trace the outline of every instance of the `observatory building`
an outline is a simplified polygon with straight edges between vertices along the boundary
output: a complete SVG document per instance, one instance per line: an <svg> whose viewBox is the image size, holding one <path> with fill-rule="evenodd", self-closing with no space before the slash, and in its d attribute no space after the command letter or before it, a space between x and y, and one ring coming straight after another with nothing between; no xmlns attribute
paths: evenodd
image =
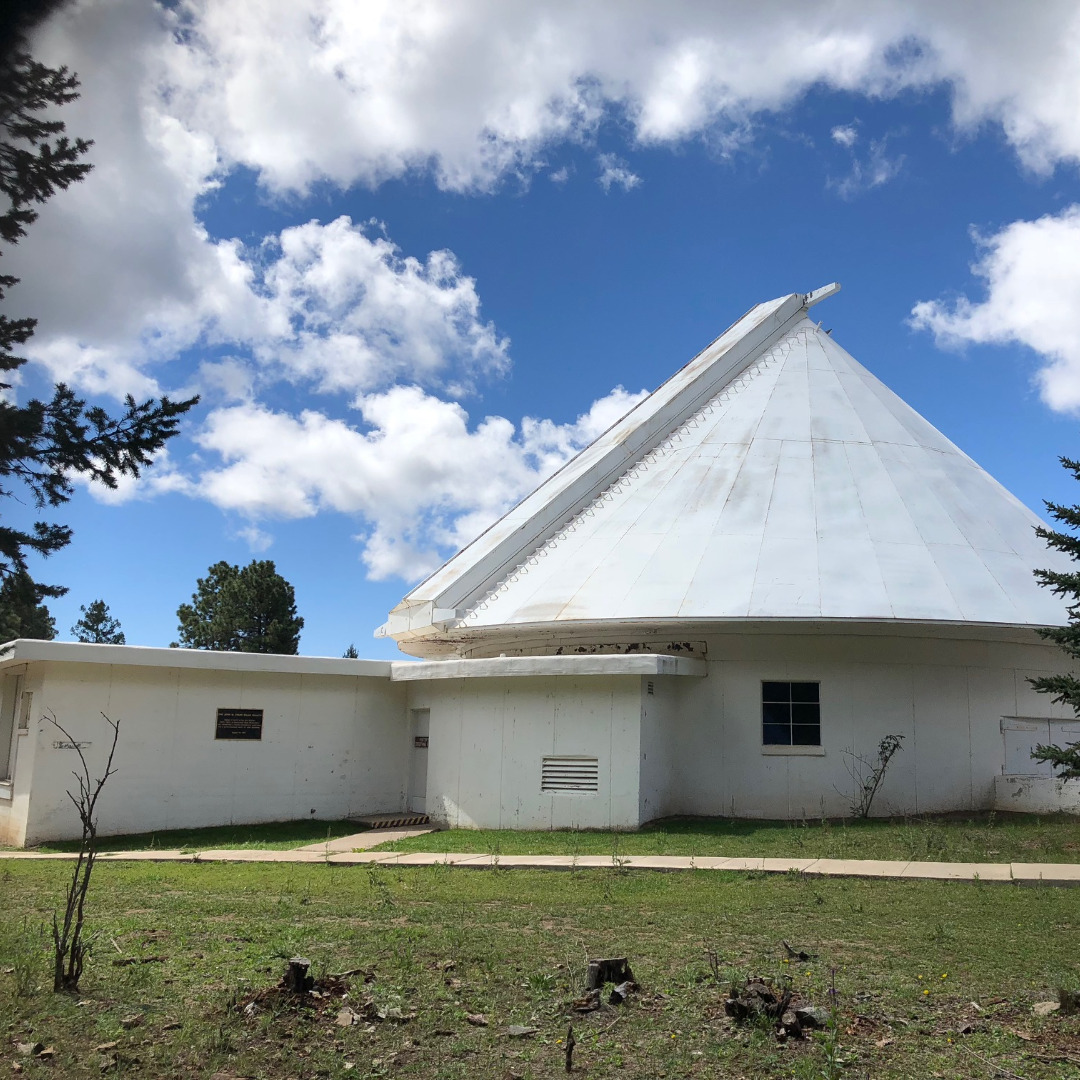
<svg viewBox="0 0 1080 1080"><path fill-rule="evenodd" d="M1080 722L1028 685L1028 678L1064 669L1064 656L1034 629L1065 622L1065 603L1037 585L1032 571L1062 564L1034 533L1040 519L848 354L809 314L837 287L760 303L505 516L405 597L378 632L421 661L371 662L20 642L5 646L0 745L10 742L8 831L12 838L58 834L61 799L46 762L65 753L38 713L49 707L69 717L74 685L82 711L117 713L140 748L120 749L109 801L124 801L123 753L131 759L125 819L103 832L197 824L381 811L413 810L450 825L509 828L628 828L671 814L793 819L847 814L860 770L887 735L903 736L873 808L880 814L1058 807L1069 793L1029 759L1033 743L1080 739ZM223 710L260 712L259 738L219 738L214 718ZM39 766L47 821L17 828L19 791L33 804Z"/></svg>
<svg viewBox="0 0 1080 1080"><path fill-rule="evenodd" d="M989 807L1002 771L1032 773L1031 744L1080 734L1026 679L1060 667L1062 656L1032 631L1065 621L1064 603L1036 583L1032 571L1056 562L1036 533L1037 517L839 346L808 312L839 286L760 303L505 517L404 598L383 629L404 651L450 664L458 678L414 684L409 707L430 710L429 802L440 817L494 824L492 813L474 814L478 797L499 808L498 824L534 827L586 822L587 797L536 799L547 778L565 772L567 788L594 782L605 823L628 824L674 814L791 818L843 814L848 806L858 757L872 758L885 735L903 735L876 808L885 814ZM591 655L598 674L585 678L545 676L542 661ZM664 657L636 686L615 673L621 657ZM533 674L512 680L498 673L519 670Z"/></svg>

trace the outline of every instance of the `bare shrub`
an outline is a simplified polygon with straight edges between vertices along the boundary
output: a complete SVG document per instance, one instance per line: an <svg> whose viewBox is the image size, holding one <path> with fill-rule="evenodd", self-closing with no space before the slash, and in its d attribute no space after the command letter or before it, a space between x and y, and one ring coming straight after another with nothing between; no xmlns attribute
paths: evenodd
<svg viewBox="0 0 1080 1080"><path fill-rule="evenodd" d="M855 785L855 792L850 805L851 816L858 818L868 818L874 798L884 779L888 767L895 754L902 749L903 735L891 734L885 736L878 745L877 754L874 759L867 759L849 750L844 752L847 759L846 768Z"/></svg>
<svg viewBox="0 0 1080 1080"><path fill-rule="evenodd" d="M113 762L118 739L119 724L101 713L112 730L112 741L102 776L96 780L92 778L82 747L51 713L46 717L65 738L69 747L77 751L81 771L72 770L79 786L77 794L66 791L75 807L81 823L81 840L71 879L67 888L65 908L62 923L54 912L52 925L54 976L54 992L77 992L85 960L93 941L83 937L86 898L97 853L97 830L96 809L99 796L105 783L114 772Z"/></svg>

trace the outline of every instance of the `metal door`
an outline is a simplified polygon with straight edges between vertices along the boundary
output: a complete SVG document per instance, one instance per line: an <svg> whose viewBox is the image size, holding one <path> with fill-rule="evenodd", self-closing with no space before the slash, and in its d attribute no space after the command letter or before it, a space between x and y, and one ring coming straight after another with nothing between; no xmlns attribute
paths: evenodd
<svg viewBox="0 0 1080 1080"><path fill-rule="evenodd" d="M430 714L430 709L412 709L411 716L412 740L408 800L408 810L412 813L427 813L426 800Z"/></svg>

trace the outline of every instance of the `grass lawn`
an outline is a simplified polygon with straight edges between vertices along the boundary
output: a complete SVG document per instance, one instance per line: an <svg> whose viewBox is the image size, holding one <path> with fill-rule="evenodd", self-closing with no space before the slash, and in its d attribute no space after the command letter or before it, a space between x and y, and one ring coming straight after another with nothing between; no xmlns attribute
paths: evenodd
<svg viewBox="0 0 1080 1080"><path fill-rule="evenodd" d="M575 1070L590 1077L902 1078L1019 1076L1027 1080L1075 1077L1080 1059L1080 1017L1034 1016L1031 1005L1080 980L1080 891L981 884L812 879L707 873L561 872L316 865L102 864L95 871L88 916L99 936L76 999L33 988L46 982L43 927L62 891L68 867L53 862L0 866L0 1032L3 1060L19 1062L26 1075L176 1077L343 1078L347 1077L550 1078L565 1076L562 1040L572 1022L577 1043ZM826 1006L836 982L836 1035L783 1044L765 1027L738 1028L723 1015L728 983L749 974L790 979L805 1001ZM576 1016L568 1007L581 990L587 956L628 955L642 988L627 1005ZM277 982L286 956L309 956L316 976L356 969L346 999L333 995L300 1009L259 993ZM782 939L819 956L808 963L783 963ZM20 1042L54 1049L50 1060L19 1054ZM344 1004L362 1017L348 1027L336 1022ZM519 1039L505 1033L511 1023L538 1029Z"/></svg>
<svg viewBox="0 0 1080 1080"><path fill-rule="evenodd" d="M299 820L255 825L224 826L196 829L181 829L99 838L98 846L99 851L121 851L150 849L194 851L216 849L260 849L285 850L364 831L356 822L344 821ZM56 841L39 845L34 849L43 852L65 852L78 851L78 841Z"/></svg>
<svg viewBox="0 0 1080 1080"><path fill-rule="evenodd" d="M992 813L963 818L951 817L898 820L784 822L712 819L673 819L647 825L637 832L561 831L531 832L455 829L413 837L380 846L377 850L496 853L501 854L662 855L750 857L843 858L978 862L1080 862L1080 818L1070 816L996 815Z"/></svg>

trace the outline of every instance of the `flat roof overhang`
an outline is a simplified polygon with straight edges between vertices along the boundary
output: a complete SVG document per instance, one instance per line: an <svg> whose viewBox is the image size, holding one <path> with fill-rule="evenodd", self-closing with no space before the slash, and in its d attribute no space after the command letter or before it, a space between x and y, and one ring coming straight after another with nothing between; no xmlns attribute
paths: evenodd
<svg viewBox="0 0 1080 1080"><path fill-rule="evenodd" d="M0 669L23 663L41 661L199 670L337 675L390 678L392 661L238 652L51 641L32 639L17 639L0 646Z"/></svg>
<svg viewBox="0 0 1080 1080"><path fill-rule="evenodd" d="M391 679L395 681L426 681L439 679L622 675L647 677L658 676L678 676L705 677L708 672L707 662L697 659L658 654L600 654L561 656L503 656L490 658L452 659L413 662L393 661Z"/></svg>

